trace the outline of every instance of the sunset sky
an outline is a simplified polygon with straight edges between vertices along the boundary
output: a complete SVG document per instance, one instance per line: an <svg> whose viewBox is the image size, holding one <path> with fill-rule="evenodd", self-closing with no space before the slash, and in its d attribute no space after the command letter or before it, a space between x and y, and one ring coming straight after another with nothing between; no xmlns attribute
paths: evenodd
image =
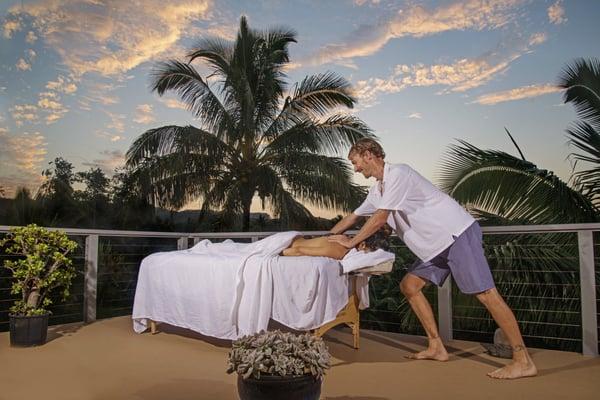
<svg viewBox="0 0 600 400"><path fill-rule="evenodd" d="M282 25L298 31L298 43L290 46L289 84L300 81L306 75L333 70L347 78L354 86L359 102L354 112L370 126L380 138L390 161L408 163L434 182L443 153L459 137L479 147L517 153L503 129L510 130L527 159L567 180L571 172L564 130L577 118L571 105L562 105L562 93L554 86L563 67L577 57L600 57L599 0L524 0L390 1L380 0L284 1L46 0L0 1L0 184L10 197L15 187L25 185L35 190L41 181L41 171L58 155L73 163L78 171L98 166L110 174L123 163L124 154L134 139L147 129L172 124L183 125L196 123L175 96L160 97L149 90L149 72L156 61L183 57L203 35L234 39L241 15L246 15L252 28L261 29ZM357 177L357 183L369 183Z"/></svg>

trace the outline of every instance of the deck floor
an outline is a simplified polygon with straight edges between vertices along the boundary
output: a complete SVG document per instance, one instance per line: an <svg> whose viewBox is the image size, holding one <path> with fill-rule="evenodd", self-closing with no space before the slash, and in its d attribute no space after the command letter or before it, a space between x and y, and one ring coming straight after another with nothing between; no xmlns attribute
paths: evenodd
<svg viewBox="0 0 600 400"><path fill-rule="evenodd" d="M0 333L0 400L45 399L77 400L162 399L176 400L193 399L237 399L236 376L225 374L228 342L213 340L176 328L168 328L158 335L134 334L129 316L98 321L89 325L75 324L51 327L49 331L49 341L43 346L32 348L10 348L8 332ZM511 381L499 381L488 378L485 373L502 365L505 361L487 355L478 343L454 340L448 346L452 358L446 363L407 360L404 355L423 348L426 339L420 337L361 330L361 349L356 351L351 347L352 337L349 330L332 330L325 337L333 358L333 366L326 376L322 388L321 400L462 399L544 400L555 399L600 399L600 358L585 357L577 353L532 349L531 353L540 373L538 377Z"/></svg>

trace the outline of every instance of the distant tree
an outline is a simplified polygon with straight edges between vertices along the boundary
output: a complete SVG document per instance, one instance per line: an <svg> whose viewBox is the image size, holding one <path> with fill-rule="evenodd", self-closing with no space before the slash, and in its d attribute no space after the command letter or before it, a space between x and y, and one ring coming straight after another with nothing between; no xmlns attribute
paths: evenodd
<svg viewBox="0 0 600 400"><path fill-rule="evenodd" d="M154 217L154 207L148 202L147 197L142 194L137 183L130 170L123 168L118 168L115 172L112 178L110 196L112 204L112 226L116 227L132 229L146 228L151 229Z"/></svg>
<svg viewBox="0 0 600 400"><path fill-rule="evenodd" d="M166 207L177 208L201 196L203 210L222 210L223 215L218 224L221 229L234 224L236 215L242 215L242 230L247 231L250 225L250 204L256 194L271 207L284 226L314 218L302 203L351 211L364 198L366 191L352 182L352 171L344 159L340 158L351 144L362 137L371 136L371 131L359 118L339 112L342 108L352 108L356 101L347 80L333 73L322 73L306 77L286 95L287 87L284 70L289 61L288 45L296 40L296 33L286 28L257 31L249 28L246 18L242 16L236 40L232 43L219 39L203 39L189 55L186 62L171 60L157 65L153 72L152 90L162 96L167 90L177 93L199 121L199 127L170 125L148 130L135 141L127 152L127 160L148 199ZM212 71L207 77L201 76L191 63L197 60L205 62Z"/></svg>
<svg viewBox="0 0 600 400"><path fill-rule="evenodd" d="M100 168L90 168L89 171L75 173L75 180L84 184L86 189L79 191L75 191L74 198L82 204L88 223L93 227L103 226L107 224L106 219L110 210L109 198L110 184L110 180Z"/></svg>
<svg viewBox="0 0 600 400"><path fill-rule="evenodd" d="M80 208L73 196L74 192L73 185L76 180L73 165L61 157L58 157L48 164L54 167L44 170L43 174L46 180L39 189L36 198L40 203L41 208L44 209L41 223L50 226L55 225L74 224L80 222L82 216Z"/></svg>

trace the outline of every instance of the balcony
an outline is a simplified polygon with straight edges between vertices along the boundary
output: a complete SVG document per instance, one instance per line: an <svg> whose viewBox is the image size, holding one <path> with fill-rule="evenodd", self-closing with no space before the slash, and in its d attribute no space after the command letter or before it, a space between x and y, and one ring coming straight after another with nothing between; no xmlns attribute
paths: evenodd
<svg viewBox="0 0 600 400"><path fill-rule="evenodd" d="M523 262L535 265L536 261L514 257L508 262L490 252L490 264L500 290L516 313L539 372L538 378L510 382L494 381L484 374L501 366L504 361L486 354L479 342L491 341L495 327L479 306L460 294L449 281L441 288L428 288L426 294L432 302L451 355L449 363L406 360L404 356L423 347L425 343L418 326L387 299L372 298L372 308L361 314L362 339L360 350L353 350L350 330L333 329L325 337L333 357L333 366L324 380L322 399L351 400L415 398L509 398L546 399L557 398L596 399L600 390L600 359L598 355L598 308L600 273L600 224L550 226L484 227L486 245L492 247L506 238L548 236L548 248L539 250L540 257L553 257L551 249L559 245L567 256L556 261L557 269L530 272L525 283L518 268ZM71 302L54 306L48 344L38 348L22 349L8 347L8 332L0 332L0 399L22 399L42 396L47 399L236 399L235 377L224 373L229 343L201 336L192 332L168 326L159 335L133 333L130 316L139 262L146 255L156 251L183 249L202 239L221 240L228 238L243 241L257 240L269 233L172 233L62 229L82 245L74 258L80 274L73 287ZM372 290L386 289L386 285L395 285L411 257L399 242L394 244L398 255L394 273L372 279ZM7 331L10 280L4 270L0 273L0 331ZM531 286L547 289L528 295ZM515 309L518 304L531 304L525 309ZM0 227L0 234L6 233L9 227ZM522 246L533 245L524 239ZM323 232L305 232L314 236Z"/></svg>

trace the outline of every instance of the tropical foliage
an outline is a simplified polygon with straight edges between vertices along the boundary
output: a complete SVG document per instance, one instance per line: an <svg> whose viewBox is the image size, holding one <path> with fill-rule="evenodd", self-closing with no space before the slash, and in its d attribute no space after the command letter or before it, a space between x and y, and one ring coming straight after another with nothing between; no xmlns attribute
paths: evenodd
<svg viewBox="0 0 600 400"><path fill-rule="evenodd" d="M198 121L198 126L164 126L146 131L133 144L127 153L127 165L132 168L140 188L150 202L176 209L197 198L202 198L202 210L220 210L224 221L232 223L235 216L242 215L242 230L249 230L251 201L256 195L279 216L283 226L305 225L312 217L305 204L349 210L360 202L365 194L365 190L352 182L352 172L346 161L339 157L356 140L371 135L370 130L358 117L340 112L356 104L349 84L344 78L329 72L308 76L288 90L285 69L289 64L288 44L296 42L296 33L283 27L262 32L251 29L243 16L236 39L233 43L218 39L203 39L188 56L186 62L171 60L157 64L152 75L152 90L162 96L169 91L178 95ZM200 60L210 73L202 75L192 64Z"/></svg>

